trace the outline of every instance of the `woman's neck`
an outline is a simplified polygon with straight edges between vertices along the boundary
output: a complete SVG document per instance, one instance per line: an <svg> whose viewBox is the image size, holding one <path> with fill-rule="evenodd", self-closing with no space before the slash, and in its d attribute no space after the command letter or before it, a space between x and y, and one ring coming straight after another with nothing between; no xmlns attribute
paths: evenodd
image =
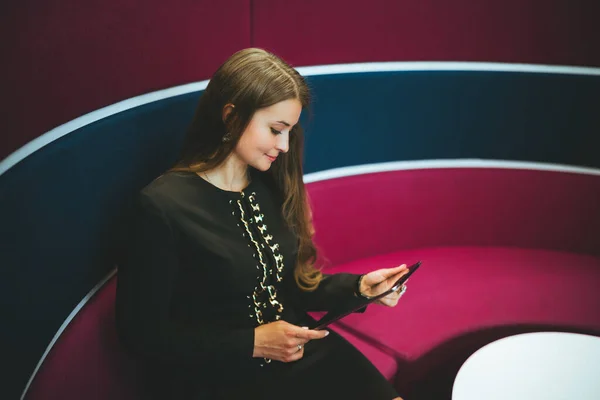
<svg viewBox="0 0 600 400"><path fill-rule="evenodd" d="M242 191L249 183L248 165L237 157L233 152L222 164L217 167L202 173L202 177L206 178L212 184L222 189L230 191Z"/></svg>

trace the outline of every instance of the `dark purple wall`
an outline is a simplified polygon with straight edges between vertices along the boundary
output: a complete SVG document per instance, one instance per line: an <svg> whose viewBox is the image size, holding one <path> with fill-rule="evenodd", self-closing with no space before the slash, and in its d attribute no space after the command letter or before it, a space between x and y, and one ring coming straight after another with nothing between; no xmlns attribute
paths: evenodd
<svg viewBox="0 0 600 400"><path fill-rule="evenodd" d="M502 2L478 2L470 0L442 1L371 0L366 2L304 0L296 3L274 0L231 0L224 2L201 0L183 0L171 3L149 0L89 1L61 0L7 0L0 5L0 32L2 36L1 64L3 133L0 137L0 157L4 157L31 140L51 129L81 115L130 97L163 88L209 78L213 71L233 52L249 46L264 47L280 55L295 65L305 65L373 61L437 60L445 61L485 61L600 66L600 41L596 26L600 3L592 0L509 0Z"/></svg>

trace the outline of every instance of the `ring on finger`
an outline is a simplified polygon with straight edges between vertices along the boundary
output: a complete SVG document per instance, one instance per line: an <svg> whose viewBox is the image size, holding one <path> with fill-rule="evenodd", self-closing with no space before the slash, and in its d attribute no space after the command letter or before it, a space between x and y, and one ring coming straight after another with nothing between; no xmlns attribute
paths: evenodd
<svg viewBox="0 0 600 400"><path fill-rule="evenodd" d="M298 347L298 351L301 351L303 347L301 344L298 344L297 347Z"/></svg>

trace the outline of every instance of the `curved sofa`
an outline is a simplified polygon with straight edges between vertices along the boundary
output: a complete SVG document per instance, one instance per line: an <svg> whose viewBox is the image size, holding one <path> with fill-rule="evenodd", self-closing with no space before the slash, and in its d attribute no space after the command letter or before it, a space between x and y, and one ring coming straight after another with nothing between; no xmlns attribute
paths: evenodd
<svg viewBox="0 0 600 400"><path fill-rule="evenodd" d="M404 169L345 176L311 183L309 189L314 206L316 240L327 259L328 271L362 273L378 268L423 261L421 268L410 280L407 291L395 309L371 305L364 314L348 316L335 325L338 330L365 352L380 370L409 398L449 398L453 379L460 366L470 354L486 343L511 334L541 330L556 330L600 335L600 294L597 290L600 278L600 175L534 169L532 164L468 162L432 163L432 168ZM345 172L356 173L359 167Z"/></svg>
<svg viewBox="0 0 600 400"><path fill-rule="evenodd" d="M316 95L312 118L306 118L306 181L314 211L316 239L327 272L360 272L422 260L424 264L411 280L405 296L394 310L373 305L362 315L350 315L334 327L360 349L407 398L448 397L454 376L461 364L474 350L502 336L536 330L561 330L599 335L599 295L595 289L600 281L600 161L595 157L590 132L598 131L592 99L600 87L599 70L547 69L516 72L501 65L487 72L484 67L434 65L428 71L395 65L368 72L370 66L348 66L341 74L325 68L305 72ZM12 306L7 358L11 364L11 384L27 399L50 398L129 399L141 395L144 385L134 362L121 350L115 336L113 310L116 273L125 224L135 194L173 162L202 85L194 85L161 98L153 97L131 106L121 104L114 110L77 122L16 162L3 161L0 204L4 226L2 242L8 245L2 256L11 273L0 284L4 303ZM549 96L555 89L561 96Z"/></svg>
<svg viewBox="0 0 600 400"><path fill-rule="evenodd" d="M600 335L599 305L600 259L597 234L600 230L600 215L597 201L600 197L600 174L489 167L440 168L400 170L346 176L308 183L319 247L326 258L327 272L365 273L373 269L423 260L423 267L410 279L409 289L395 309L371 305L364 314L347 316L333 327L367 355L382 373L410 398L442 398L450 393L452 380L463 361L482 345L511 334L541 330L556 330ZM117 277L113 277L100 290L71 324L53 350L30 393L29 399L43 398L44 392L94 394L93 398L128 399L141 393L143 384L132 360L120 351L113 325L114 290ZM364 195L376 192L377 196Z"/></svg>

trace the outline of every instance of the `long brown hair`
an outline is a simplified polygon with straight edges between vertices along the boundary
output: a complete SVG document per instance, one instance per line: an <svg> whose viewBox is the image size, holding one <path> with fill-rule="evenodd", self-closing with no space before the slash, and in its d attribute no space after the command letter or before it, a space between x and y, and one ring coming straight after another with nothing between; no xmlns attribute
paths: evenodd
<svg viewBox="0 0 600 400"><path fill-rule="evenodd" d="M274 54L258 48L248 48L235 53L217 69L200 98L194 117L185 137L179 160L171 171L188 171L197 173L213 169L225 161L233 150L257 110L290 99L298 99L305 111L310 105L310 94L308 86L303 77L293 68ZM299 239L298 255L294 272L294 277L299 287L308 291L316 289L323 275L315 266L317 251L312 239L313 232L310 208L303 181L302 159L303 155L303 130L298 122L289 134L289 149L287 153L282 153L267 172L283 200L282 213L286 223ZM223 122L223 110L227 104L233 104L234 108ZM230 140L222 141L226 133Z"/></svg>

